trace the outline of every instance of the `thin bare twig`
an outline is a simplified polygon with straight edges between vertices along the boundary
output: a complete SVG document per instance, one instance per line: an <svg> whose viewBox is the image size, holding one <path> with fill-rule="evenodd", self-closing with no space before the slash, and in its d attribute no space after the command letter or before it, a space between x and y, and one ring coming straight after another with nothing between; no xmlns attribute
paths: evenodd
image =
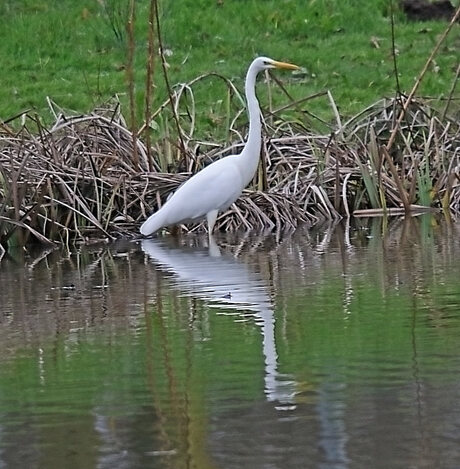
<svg viewBox="0 0 460 469"><path fill-rule="evenodd" d="M439 38L429 57L416 80L416 81L407 98L405 99L403 107L396 122L386 145L386 150L389 151L394 143L399 127L414 97L416 92L430 65L453 26L456 24L460 16L460 5L456 11L449 24Z"/></svg>

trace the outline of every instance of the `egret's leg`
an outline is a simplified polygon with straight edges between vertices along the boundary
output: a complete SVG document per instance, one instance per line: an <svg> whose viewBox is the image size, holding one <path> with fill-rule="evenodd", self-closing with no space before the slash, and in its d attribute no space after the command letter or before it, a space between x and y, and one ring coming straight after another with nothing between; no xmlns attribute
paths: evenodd
<svg viewBox="0 0 460 469"><path fill-rule="evenodd" d="M211 257L218 257L222 254L220 254L220 250L218 246L213 237L212 232L217 218L218 212L218 210L214 210L207 213L208 232L209 244L209 253Z"/></svg>
<svg viewBox="0 0 460 469"><path fill-rule="evenodd" d="M220 249L213 236L211 234L208 239L209 239L208 251L211 258L212 257L220 257L221 255Z"/></svg>
<svg viewBox="0 0 460 469"><path fill-rule="evenodd" d="M218 212L218 210L211 210L211 211L207 213L208 234L210 238L212 236L212 232L217 218Z"/></svg>

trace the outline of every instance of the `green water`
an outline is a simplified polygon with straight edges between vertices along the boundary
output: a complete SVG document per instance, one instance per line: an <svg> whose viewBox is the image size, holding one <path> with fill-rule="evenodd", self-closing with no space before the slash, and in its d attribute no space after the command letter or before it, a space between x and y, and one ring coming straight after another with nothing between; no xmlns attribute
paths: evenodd
<svg viewBox="0 0 460 469"><path fill-rule="evenodd" d="M0 468L339 468L460 468L460 225L449 225L424 217L405 223L395 219L389 226L361 221L352 228L343 223L329 229L303 230L279 236L221 235L215 238L220 248L207 245L207 237L186 237L178 242L168 238L82 248L72 253L54 252L10 253L0 263Z"/></svg>

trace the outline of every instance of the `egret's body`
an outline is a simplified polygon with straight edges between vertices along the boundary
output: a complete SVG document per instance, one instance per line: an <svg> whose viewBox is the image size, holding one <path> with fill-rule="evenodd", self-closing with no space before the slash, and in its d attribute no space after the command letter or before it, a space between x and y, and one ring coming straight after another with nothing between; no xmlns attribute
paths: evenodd
<svg viewBox="0 0 460 469"><path fill-rule="evenodd" d="M271 68L297 69L297 66L263 57L259 57L252 62L248 70L245 83L245 92L249 117L249 129L247 141L240 155L231 155L214 162L193 176L182 185L176 191L159 210L148 218L139 229L143 235L149 235L164 227L200 220L206 216L208 225L208 231L211 235L219 211L226 210L239 196L252 179L256 171L259 162L262 136L260 110L255 91L256 77L260 71Z"/></svg>

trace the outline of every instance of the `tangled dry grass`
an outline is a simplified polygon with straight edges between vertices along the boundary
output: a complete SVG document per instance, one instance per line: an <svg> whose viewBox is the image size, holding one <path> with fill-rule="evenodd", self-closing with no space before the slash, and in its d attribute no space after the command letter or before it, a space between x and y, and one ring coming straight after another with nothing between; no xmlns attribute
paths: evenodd
<svg viewBox="0 0 460 469"><path fill-rule="evenodd" d="M388 151L385 146L394 128L395 120L401 109L401 101L394 99L377 103L343 125L338 121L334 131L327 135L319 135L309 132L301 125L275 119L273 126L266 125L262 164L253 184L230 209L219 217L216 228L221 230L256 229L282 230L295 228L299 224L360 214L388 213L392 211L442 210L451 216L460 215L460 124L439 114L423 103L413 100L395 134L394 143ZM45 130L34 116L26 116L25 123L18 131L3 124L0 136L0 238L4 247L13 236L17 243L24 244L34 239L49 243L78 241L136 235L139 224L163 202L171 192L190 176L189 172L160 172L155 155L162 149L154 147L148 150L141 139L135 139L138 164L133 163L133 135L128 129L118 107L100 109L87 116L69 117L57 113L55 123ZM243 142L236 143L232 147L214 146L212 150L201 155L193 154L192 140L187 140L186 153L195 170L213 160L238 150ZM196 225L192 230L204 230L204 225Z"/></svg>

